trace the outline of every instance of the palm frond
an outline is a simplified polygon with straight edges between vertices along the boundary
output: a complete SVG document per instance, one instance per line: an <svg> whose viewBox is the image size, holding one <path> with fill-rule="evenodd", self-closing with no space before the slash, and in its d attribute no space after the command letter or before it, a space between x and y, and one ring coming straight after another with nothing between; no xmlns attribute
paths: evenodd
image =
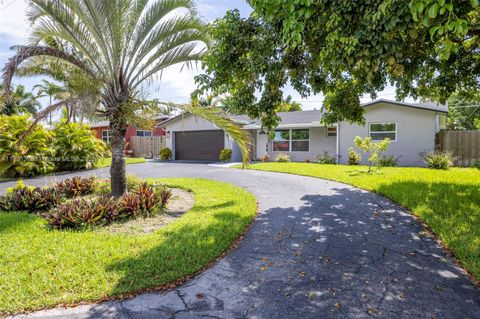
<svg viewBox="0 0 480 319"><path fill-rule="evenodd" d="M67 99L69 100L64 100L49 106L36 114L31 124L27 130L21 135L16 143L16 145L20 145L23 140L26 136L32 132L35 127L41 120L46 118L49 114L57 110L62 107L70 104L75 102L75 100L73 99Z"/></svg>
<svg viewBox="0 0 480 319"><path fill-rule="evenodd" d="M217 126L228 134L237 144L241 150L243 166L244 168L250 161L250 152L252 148L252 143L253 139L250 133L243 129L242 126L236 123L228 117L228 115L218 108L212 107L205 108L200 106L197 102L194 101L190 104L185 104L165 103L161 102L161 104L169 108L176 108L181 110L186 113L190 113L196 116L203 118Z"/></svg>
<svg viewBox="0 0 480 319"><path fill-rule="evenodd" d="M90 73L89 68L82 62L73 56L65 52L50 47L40 46L32 46L30 47L23 47L11 58L9 60L2 70L3 76L3 84L4 94L7 100L8 100L11 92L10 89L12 79L17 68L21 63L31 57L38 56L50 56L58 58L63 60L71 64L88 73Z"/></svg>

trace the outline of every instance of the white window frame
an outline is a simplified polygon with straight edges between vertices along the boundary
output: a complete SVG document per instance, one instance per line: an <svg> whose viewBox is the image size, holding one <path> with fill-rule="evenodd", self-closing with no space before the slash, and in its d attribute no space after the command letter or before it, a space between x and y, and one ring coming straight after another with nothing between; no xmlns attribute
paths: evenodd
<svg viewBox="0 0 480 319"><path fill-rule="evenodd" d="M141 137L152 137L153 135L153 131L151 130L136 130L136 136ZM144 132L144 135L143 136L139 136L138 133L139 132ZM145 136L145 133L148 132L151 134L149 136Z"/></svg>
<svg viewBox="0 0 480 319"><path fill-rule="evenodd" d="M398 126L397 122L389 121L387 122L369 122L368 125L368 136L372 138L373 141L382 141L380 140L376 140L370 135L373 133L394 133L395 135L395 139L390 139L390 141L395 142L398 140ZM395 124L395 130L393 131L372 131L371 129L371 125L378 124L384 125L391 124Z"/></svg>
<svg viewBox="0 0 480 319"><path fill-rule="evenodd" d="M334 127L327 127L326 131L327 137L336 137L338 133L337 131L338 131L336 126L332 126ZM334 136L333 133L332 135L333 131L330 131L330 130L334 130L334 132Z"/></svg>
<svg viewBox="0 0 480 319"><path fill-rule="evenodd" d="M296 128L292 129L279 129L274 131L288 131L289 133L288 143L289 145L289 150L287 151L275 151L274 148L274 142L280 142L284 141L286 142L288 140L278 140L276 141L272 140L271 143L271 147L273 152L308 152L310 151L311 137L311 133L309 128ZM294 131L295 130L308 130L309 137L308 139L304 139L292 140L292 131ZM308 149L305 151L293 151L292 147L293 141L305 142L306 140L308 143Z"/></svg>
<svg viewBox="0 0 480 319"><path fill-rule="evenodd" d="M106 143L110 143L111 139L111 129L105 129L107 130L102 130L102 141ZM104 135L104 131L105 132L107 133L105 137Z"/></svg>

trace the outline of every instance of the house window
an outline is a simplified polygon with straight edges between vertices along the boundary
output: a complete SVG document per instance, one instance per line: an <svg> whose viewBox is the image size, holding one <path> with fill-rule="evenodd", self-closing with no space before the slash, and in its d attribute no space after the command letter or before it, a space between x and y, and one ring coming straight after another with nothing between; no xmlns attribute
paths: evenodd
<svg viewBox="0 0 480 319"><path fill-rule="evenodd" d="M152 136L152 131L144 130L136 130L136 136L143 137L148 137Z"/></svg>
<svg viewBox="0 0 480 319"><path fill-rule="evenodd" d="M337 136L337 127L328 127L327 130L327 137L333 137Z"/></svg>
<svg viewBox="0 0 480 319"><path fill-rule="evenodd" d="M388 138L392 141L396 141L397 131L397 124L393 122L387 122L383 123L370 123L369 126L369 136L375 141L380 141L386 139L384 138Z"/></svg>
<svg viewBox="0 0 480 319"><path fill-rule="evenodd" d="M290 131L288 130L278 130L274 132L274 136L272 144L273 144L273 151L287 151L287 153L290 149Z"/></svg>
<svg viewBox="0 0 480 319"><path fill-rule="evenodd" d="M111 138L111 130L102 130L102 138L103 142L108 143L110 142Z"/></svg>
<svg viewBox="0 0 480 319"><path fill-rule="evenodd" d="M285 152L294 151L302 152L303 151L309 151L309 129L293 129L291 130L279 130L275 131L274 137L272 143L273 151Z"/></svg>
<svg viewBox="0 0 480 319"><path fill-rule="evenodd" d="M291 150L294 151L309 151L309 131L308 129L304 129L302 130L291 130Z"/></svg>

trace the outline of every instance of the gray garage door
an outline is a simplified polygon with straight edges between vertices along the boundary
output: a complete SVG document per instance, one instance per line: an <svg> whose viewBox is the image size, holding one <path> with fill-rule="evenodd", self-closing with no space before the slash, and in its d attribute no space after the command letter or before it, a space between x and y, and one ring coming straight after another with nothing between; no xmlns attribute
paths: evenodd
<svg viewBox="0 0 480 319"><path fill-rule="evenodd" d="M202 131L180 132L175 132L175 160L201 160L218 161L220 152L224 147L224 132L219 130L220 131Z"/></svg>

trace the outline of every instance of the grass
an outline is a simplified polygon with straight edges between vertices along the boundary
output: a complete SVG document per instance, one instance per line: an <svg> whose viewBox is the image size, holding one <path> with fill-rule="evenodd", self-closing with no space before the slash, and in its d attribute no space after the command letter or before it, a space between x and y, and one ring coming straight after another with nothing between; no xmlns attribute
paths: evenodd
<svg viewBox="0 0 480 319"><path fill-rule="evenodd" d="M170 283L199 271L226 251L242 233L255 216L256 210L256 201L253 195L243 189L227 184L201 179L160 179L169 186L192 190L195 197L195 204L192 209L165 227L147 235L109 234L93 231L54 231L47 228L44 220L34 215L20 212L10 212L0 213L0 315L16 313L64 304L71 304L83 301L96 301L136 292Z"/></svg>
<svg viewBox="0 0 480 319"><path fill-rule="evenodd" d="M111 166L111 163L112 159L110 158L103 158L97 162L95 166L96 168L109 167ZM127 166L129 164L135 164L144 163L146 162L145 158L137 158L125 157L126 162Z"/></svg>
<svg viewBox="0 0 480 319"><path fill-rule="evenodd" d="M303 163L261 163L250 165L249 169L287 173L321 178L338 181L380 194L407 208L431 227L432 230L455 255L468 271L478 280L480 279L480 170L473 168L452 168L446 171L423 168L406 168L398 167L384 168L377 172L367 173L367 167L359 166L333 165L327 165Z"/></svg>

